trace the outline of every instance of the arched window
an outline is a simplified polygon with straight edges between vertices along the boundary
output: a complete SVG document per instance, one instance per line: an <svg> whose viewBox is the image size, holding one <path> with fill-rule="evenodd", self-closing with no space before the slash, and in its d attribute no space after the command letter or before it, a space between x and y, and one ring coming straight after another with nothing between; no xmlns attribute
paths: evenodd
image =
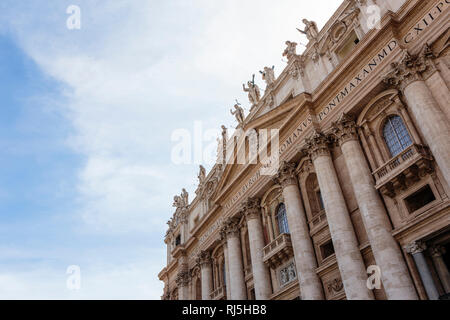
<svg viewBox="0 0 450 320"><path fill-rule="evenodd" d="M412 144L412 140L404 123L400 116L395 115L389 117L386 122L383 129L383 135L388 148L393 158L403 151Z"/></svg>
<svg viewBox="0 0 450 320"><path fill-rule="evenodd" d="M288 234L289 232L289 230L287 218L285 205L283 203L279 205L276 214L276 220L278 225L279 233L281 234L285 233Z"/></svg>

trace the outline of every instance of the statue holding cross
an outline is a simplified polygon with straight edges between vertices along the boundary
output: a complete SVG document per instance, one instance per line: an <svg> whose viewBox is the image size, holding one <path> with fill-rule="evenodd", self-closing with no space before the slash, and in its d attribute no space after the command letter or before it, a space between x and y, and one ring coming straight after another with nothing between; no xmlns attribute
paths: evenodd
<svg viewBox="0 0 450 320"><path fill-rule="evenodd" d="M248 92L248 96L249 100L252 105L253 106L257 104L260 100L261 96L259 87L255 84L255 75L253 75L253 80L247 82L248 88L246 88L245 84L243 84L243 88L244 92Z"/></svg>

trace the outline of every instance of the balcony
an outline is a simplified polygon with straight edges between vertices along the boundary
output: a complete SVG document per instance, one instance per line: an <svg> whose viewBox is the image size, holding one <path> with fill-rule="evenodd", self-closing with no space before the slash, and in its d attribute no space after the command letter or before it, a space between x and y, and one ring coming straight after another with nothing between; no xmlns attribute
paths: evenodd
<svg viewBox="0 0 450 320"><path fill-rule="evenodd" d="M425 175L433 172L433 158L428 148L421 145L411 145L398 155L376 170L373 174L376 181L376 188L382 192L383 194L392 198L395 197L398 191L407 189L411 185L419 180Z"/></svg>
<svg viewBox="0 0 450 320"><path fill-rule="evenodd" d="M226 295L226 287L224 286L222 286L220 287L211 293L210 298L211 296L211 300L221 300L225 299Z"/></svg>
<svg viewBox="0 0 450 320"><path fill-rule="evenodd" d="M276 268L291 257L293 256L293 251L292 247L291 238L289 234L282 234L278 237L263 249L263 262L271 268Z"/></svg>

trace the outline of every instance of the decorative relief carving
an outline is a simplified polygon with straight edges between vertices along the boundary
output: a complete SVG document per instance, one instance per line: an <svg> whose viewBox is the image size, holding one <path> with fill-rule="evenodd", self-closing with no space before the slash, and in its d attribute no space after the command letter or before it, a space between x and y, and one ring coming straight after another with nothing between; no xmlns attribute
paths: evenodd
<svg viewBox="0 0 450 320"><path fill-rule="evenodd" d="M280 286L283 287L295 280L297 279L297 275L296 268L294 262L291 262L289 265L281 269L279 273L280 281Z"/></svg>
<svg viewBox="0 0 450 320"><path fill-rule="evenodd" d="M261 212L260 199L256 198L248 198L242 205L242 209L248 221L249 220L253 219L257 219L261 216Z"/></svg>
<svg viewBox="0 0 450 320"><path fill-rule="evenodd" d="M297 55L291 66L290 65L289 73L294 80L298 80L300 77L304 77L305 73L305 57L302 55Z"/></svg>
<svg viewBox="0 0 450 320"><path fill-rule="evenodd" d="M416 254L421 253L427 249L425 248L427 248L425 243L421 241L415 241L405 246L405 248L406 252L413 255Z"/></svg>
<svg viewBox="0 0 450 320"><path fill-rule="evenodd" d="M327 289L329 294L332 296L333 296L339 293L343 290L344 287L341 279L339 278L335 278L335 279L327 283L326 286Z"/></svg>
<svg viewBox="0 0 450 320"><path fill-rule="evenodd" d="M221 236L226 238L235 237L239 237L240 233L239 218L237 217L232 217L223 222L223 226L221 230Z"/></svg>
<svg viewBox="0 0 450 320"><path fill-rule="evenodd" d="M387 84L397 87L401 90L403 90L410 84L415 81L426 79L430 75L436 70L434 62L435 56L431 49L428 45L425 45L421 53L414 56L410 55L407 50L404 50L402 57L399 62L395 62L391 64L393 70L383 77L383 81Z"/></svg>
<svg viewBox="0 0 450 320"><path fill-rule="evenodd" d="M188 286L191 280L191 276L189 271L185 270L178 273L176 279L177 286L181 287L185 287Z"/></svg>
<svg viewBox="0 0 450 320"><path fill-rule="evenodd" d="M297 185L297 178L295 172L296 168L296 164L292 162L288 162L284 161L281 165L279 170L277 174L274 178L274 181L279 184L284 188L290 185Z"/></svg>
<svg viewBox="0 0 450 320"><path fill-rule="evenodd" d="M196 263L202 267L202 268L207 267L211 267L212 261L211 255L210 251L201 251L198 255L196 259Z"/></svg>
<svg viewBox="0 0 450 320"><path fill-rule="evenodd" d="M356 123L353 117L345 113L343 113L338 121L332 123L333 132L337 139L340 145L344 144L344 143L349 141L354 140L358 141L358 135Z"/></svg>
<svg viewBox="0 0 450 320"><path fill-rule="evenodd" d="M319 157L322 156L330 156L330 152L329 147L331 141L330 137L326 135L321 132L315 131L313 135L309 138L306 139L306 144L307 146L305 150L310 156L313 161Z"/></svg>
<svg viewBox="0 0 450 320"><path fill-rule="evenodd" d="M433 246L429 249L430 256L434 258L438 258L443 256L446 252L445 247L437 245Z"/></svg>

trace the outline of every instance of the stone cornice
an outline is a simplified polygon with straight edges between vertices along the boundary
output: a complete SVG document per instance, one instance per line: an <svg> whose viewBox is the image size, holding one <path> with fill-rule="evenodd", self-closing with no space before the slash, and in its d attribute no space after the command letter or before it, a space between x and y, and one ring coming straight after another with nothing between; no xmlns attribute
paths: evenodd
<svg viewBox="0 0 450 320"><path fill-rule="evenodd" d="M402 91L413 82L423 80L429 77L436 69L434 61L435 56L430 47L426 44L418 55L411 55L407 50L403 50L402 56L399 62L391 63L392 69L388 74L383 77L383 81L389 85L397 88Z"/></svg>

